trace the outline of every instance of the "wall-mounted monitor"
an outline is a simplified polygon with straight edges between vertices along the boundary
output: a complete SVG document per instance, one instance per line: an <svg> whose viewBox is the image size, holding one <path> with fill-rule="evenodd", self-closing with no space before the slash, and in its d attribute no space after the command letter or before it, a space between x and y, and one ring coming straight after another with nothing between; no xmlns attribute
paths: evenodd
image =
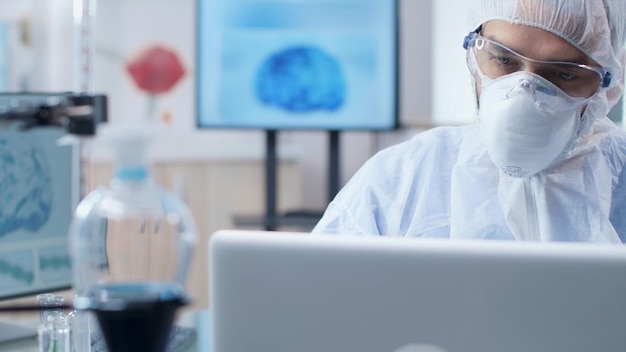
<svg viewBox="0 0 626 352"><path fill-rule="evenodd" d="M347 130L384 130L398 127L398 3L394 0L197 0L197 50L196 73L197 127L202 128L244 128L274 130L295 129Z"/></svg>

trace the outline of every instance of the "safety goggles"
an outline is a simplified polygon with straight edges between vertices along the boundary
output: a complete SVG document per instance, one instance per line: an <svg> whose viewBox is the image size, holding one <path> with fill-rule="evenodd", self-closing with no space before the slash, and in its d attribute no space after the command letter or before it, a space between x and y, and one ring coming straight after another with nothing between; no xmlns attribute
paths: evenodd
<svg viewBox="0 0 626 352"><path fill-rule="evenodd" d="M505 75L519 71L528 71L539 75L551 82L572 97L581 97L588 98L602 88L609 87L611 80L611 74L604 68L569 62L542 61L528 58L492 40L482 37L478 32L472 32L465 38L464 47L467 51L468 65L475 77L478 69L482 75L491 79L495 79Z"/></svg>

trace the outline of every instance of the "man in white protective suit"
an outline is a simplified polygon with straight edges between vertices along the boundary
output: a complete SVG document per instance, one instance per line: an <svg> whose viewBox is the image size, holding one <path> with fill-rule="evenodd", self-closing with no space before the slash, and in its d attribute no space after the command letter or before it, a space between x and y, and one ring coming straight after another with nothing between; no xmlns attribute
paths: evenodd
<svg viewBox="0 0 626 352"><path fill-rule="evenodd" d="M466 59L475 87L477 111L475 121L470 125L437 127L415 135L412 139L381 151L367 161L331 202L313 232L324 233L399 236L550 241L626 242L626 132L605 116L623 94L625 61L626 0L476 0L471 2L469 35L465 39Z"/></svg>

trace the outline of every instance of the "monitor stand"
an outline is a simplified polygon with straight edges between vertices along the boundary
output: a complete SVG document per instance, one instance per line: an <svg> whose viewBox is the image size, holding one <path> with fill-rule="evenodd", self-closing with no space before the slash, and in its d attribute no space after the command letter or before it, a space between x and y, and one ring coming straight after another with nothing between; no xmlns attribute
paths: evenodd
<svg viewBox="0 0 626 352"><path fill-rule="evenodd" d="M277 208L277 166L278 162L277 151L277 130L266 130L266 134L265 189L266 194L265 198L266 202L265 209L266 212L264 222L266 231L275 231L281 225L293 226L304 225L309 227L310 231L324 213L324 209L318 211L298 210L289 212L281 216L278 215ZM340 131L336 130L328 130L328 202L331 202L340 189Z"/></svg>
<svg viewBox="0 0 626 352"><path fill-rule="evenodd" d="M36 329L32 328L25 327L10 323L4 322L0 322L0 344L3 344L20 340L27 339L33 339L37 337L37 333Z"/></svg>
<svg viewBox="0 0 626 352"><path fill-rule="evenodd" d="M308 231L312 230L324 213L324 209L318 210L294 210L279 214L277 208L277 191L278 181L277 130L266 130L265 184L265 215L260 219L256 216L251 216L235 217L235 226L264 226L266 231L276 231L280 226L293 226ZM332 200L338 192L340 187L340 131L334 130L328 130L328 203Z"/></svg>

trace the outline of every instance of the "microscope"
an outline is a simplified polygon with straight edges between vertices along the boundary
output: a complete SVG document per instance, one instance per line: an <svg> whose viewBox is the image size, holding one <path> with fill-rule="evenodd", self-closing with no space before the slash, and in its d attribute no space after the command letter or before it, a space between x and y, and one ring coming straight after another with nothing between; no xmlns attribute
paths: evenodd
<svg viewBox="0 0 626 352"><path fill-rule="evenodd" d="M80 136L94 136L96 132L96 126L107 121L107 99L105 95L97 94L53 93L27 93L0 93L0 123L18 123L22 129L27 129L50 126L65 128L69 134Z"/></svg>

